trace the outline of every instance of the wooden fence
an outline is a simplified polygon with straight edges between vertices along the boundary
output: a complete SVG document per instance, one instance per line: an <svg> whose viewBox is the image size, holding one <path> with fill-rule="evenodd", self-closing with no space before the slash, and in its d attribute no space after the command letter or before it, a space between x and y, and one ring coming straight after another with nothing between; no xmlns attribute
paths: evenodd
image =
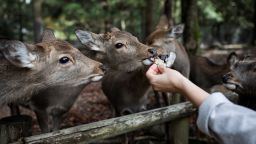
<svg viewBox="0 0 256 144"><path fill-rule="evenodd" d="M11 144L50 144L59 143L63 144L78 143L89 143L98 141L104 139L109 138L137 130L166 122L175 120L183 118L188 116L195 112L196 110L190 102L181 103L169 106L142 112L120 117L104 120L97 122L77 126L53 132L21 138L17 141L16 141ZM227 93L226 96L233 101L237 99L237 95Z"/></svg>
<svg viewBox="0 0 256 144"><path fill-rule="evenodd" d="M143 128L159 124L181 118L186 117L196 111L190 102L185 102L166 107L155 109L148 111L143 112L129 115L121 117L114 118L92 123L69 128L49 133L48 133L22 138L12 144L48 144L59 143L63 144L78 143L82 143L80 142L86 143L95 142L95 141L112 137L129 132Z"/></svg>

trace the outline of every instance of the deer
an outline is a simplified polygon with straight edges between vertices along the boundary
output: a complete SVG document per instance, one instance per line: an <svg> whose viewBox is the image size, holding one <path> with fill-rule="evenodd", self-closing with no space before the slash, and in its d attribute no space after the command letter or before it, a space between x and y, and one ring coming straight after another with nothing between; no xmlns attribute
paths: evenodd
<svg viewBox="0 0 256 144"><path fill-rule="evenodd" d="M176 54L176 58L173 65L172 64L172 68L178 71L186 77L189 77L190 71L190 63L188 55L185 49L181 43L177 40L182 34L184 30L184 25L182 24L171 26L171 24L168 19L164 14L160 18L159 22L156 27L156 28L146 39L146 44L152 47L156 47L158 48L160 47L170 52L172 52ZM168 99L169 98L165 98L165 104L169 105L170 103ZM156 91L155 94L157 94Z"/></svg>
<svg viewBox="0 0 256 144"><path fill-rule="evenodd" d="M100 70L101 63L95 61L85 56L77 49L67 42L61 40L57 40L52 30L46 29L43 34L41 42L34 44L30 44L15 40L0 39L0 77L1 75L0 84L0 105L4 105L10 103L22 103L29 100L34 95L41 91L46 89L50 87L65 86L70 87L74 87L82 85L92 81L97 81L103 77L103 73L101 69ZM40 96L39 98L44 98Z"/></svg>
<svg viewBox="0 0 256 144"><path fill-rule="evenodd" d="M172 26L170 20L164 15L162 15L155 29L146 39L146 44L152 47L158 48L162 48L169 52L172 52L176 54L176 58L172 66L172 68L178 71L183 75L188 78L190 73L190 64L189 57L187 53L185 48L183 46L178 40L179 37L182 36L184 29L184 24L180 24ZM165 133L167 138L167 143L171 143L175 141L178 141L182 143L188 143L185 139L184 141L183 135L188 135L188 131L187 126L188 123L187 120L182 120L179 122L171 124L167 123L165 125ZM185 100L181 99L178 95L172 95L172 98L171 98L167 96L171 94L162 93L163 98L165 102L165 105L168 105L180 102ZM156 99L160 99L158 92L154 91L156 98ZM176 136L173 135L169 133L169 128L172 132L176 132ZM182 127L184 131L180 131ZM157 103L160 105L160 102ZM169 100L172 99L172 101Z"/></svg>
<svg viewBox="0 0 256 144"><path fill-rule="evenodd" d="M192 65L190 75L190 80L197 85L205 90L209 91L209 89L215 85L222 85L222 76L228 72L229 72L230 68L230 61L234 53L230 53L227 57L226 59L226 63L222 64L217 64L209 59L209 58L201 56L195 56L191 55L189 56L191 65Z"/></svg>
<svg viewBox="0 0 256 144"><path fill-rule="evenodd" d="M251 109L256 110L256 95L255 91L256 87L255 85L256 75L256 60L255 56L246 56L243 58L238 57L236 54L233 54L230 60L230 71L224 75L223 76L222 78L224 86L228 89L232 91L237 93L239 95L238 100L238 104L245 106Z"/></svg>
<svg viewBox="0 0 256 144"><path fill-rule="evenodd" d="M150 85L148 80L145 75L148 68L153 62L151 58L152 58L152 54L150 53L154 48L143 44L138 41L138 39L129 33L124 31L121 31L117 28L112 28L111 31L105 34L97 34L84 30L79 29L75 31L77 37L87 50L93 51L100 55L104 55L100 61L106 61L102 64L106 65L107 69L102 80L102 90L109 100L114 108L117 116L125 115L142 111L146 110L146 106L148 102L147 93L150 89ZM157 50L159 57L164 57L164 59L168 58L169 53L161 48L157 48Z"/></svg>
<svg viewBox="0 0 256 144"><path fill-rule="evenodd" d="M154 63L154 56L164 61L170 65L174 59L169 56L176 56L173 52L169 52L164 49L160 47L156 48L151 47L144 44L140 43L136 37L125 31L122 31L117 28L112 28L110 32L103 34L97 34L84 30L77 29L75 33L77 37L87 50L94 52L94 57L103 63L107 68L102 79L102 89L104 93L107 97L112 105L116 116L121 116L147 110L148 98L148 92L150 91L151 87L148 80L145 75L148 67Z"/></svg>
<svg viewBox="0 0 256 144"><path fill-rule="evenodd" d="M114 28L111 32L104 34L97 34L84 30L79 30L79 29L75 32L78 38L85 48L96 53L97 58L100 58L100 61L106 61L102 64L107 65L108 69L105 74L102 80L102 87L103 91L108 98L112 104L116 112L116 116L125 115L146 110L146 105L148 100L147 93L150 91L151 87L148 80L145 75L149 65L151 65L153 61L149 58L157 52L158 57L163 60L169 60L169 57L177 52L169 49L165 49L161 47L153 47L149 45L145 45L139 42L136 37L132 36L130 33ZM178 35L179 33L180 26L178 26L169 31L171 35ZM173 45L173 49L179 45Z"/></svg>
<svg viewBox="0 0 256 144"><path fill-rule="evenodd" d="M176 55L176 59L173 65L172 64L172 68L178 71L186 77L189 77L190 69L190 63L188 55L185 49L181 43L177 40L183 33L184 29L184 24L174 25L176 26L171 26L168 19L165 15L164 15L160 17L160 20L156 27L156 28L146 39L146 44L152 47L161 47L166 50L169 51L174 52Z"/></svg>

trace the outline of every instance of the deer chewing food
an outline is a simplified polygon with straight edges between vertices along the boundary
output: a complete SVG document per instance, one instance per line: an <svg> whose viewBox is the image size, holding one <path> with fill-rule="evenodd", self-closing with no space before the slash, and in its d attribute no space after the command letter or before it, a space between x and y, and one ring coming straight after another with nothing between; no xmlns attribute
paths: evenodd
<svg viewBox="0 0 256 144"><path fill-rule="evenodd" d="M174 52L170 52L169 57L164 60L160 59L159 57L155 57L154 59L154 63L159 66L168 67L170 68L174 63L174 62L176 58L176 54Z"/></svg>

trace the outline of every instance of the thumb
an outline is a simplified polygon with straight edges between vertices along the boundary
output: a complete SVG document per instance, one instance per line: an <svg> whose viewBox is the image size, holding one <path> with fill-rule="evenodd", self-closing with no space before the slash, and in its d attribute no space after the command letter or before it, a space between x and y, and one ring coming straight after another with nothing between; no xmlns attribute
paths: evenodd
<svg viewBox="0 0 256 144"><path fill-rule="evenodd" d="M149 69L148 71L155 75L158 74L159 74L160 71L159 70L157 65L155 64L153 64Z"/></svg>
<svg viewBox="0 0 256 144"><path fill-rule="evenodd" d="M158 64L157 68L159 72L157 73L164 73L164 72L166 68L165 66L159 65Z"/></svg>
<svg viewBox="0 0 256 144"><path fill-rule="evenodd" d="M159 73L159 71L156 64L153 64L148 70L146 73L146 75L148 78L152 78L153 77Z"/></svg>

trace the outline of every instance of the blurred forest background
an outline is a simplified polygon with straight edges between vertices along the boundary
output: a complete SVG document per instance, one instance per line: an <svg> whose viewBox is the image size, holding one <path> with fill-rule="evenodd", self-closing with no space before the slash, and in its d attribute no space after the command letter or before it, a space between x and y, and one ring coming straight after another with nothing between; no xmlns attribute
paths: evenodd
<svg viewBox="0 0 256 144"><path fill-rule="evenodd" d="M83 28L96 33L103 33L108 31L114 26L131 33L142 41L155 29L161 15L165 14L171 19L173 24L185 23L185 29L182 40L185 47L192 53L200 54L203 50L211 48L217 49L238 48L255 48L256 40L256 0L0 0L0 38L16 39L22 41L33 43L39 41L40 35L45 28L49 28L53 29L57 38L68 41L76 45L79 43L74 32L76 28ZM96 94L92 92L84 92L84 97L79 100L78 103L70 114L68 121L68 125L86 123L98 120L104 115L104 119L111 117L111 110L107 111L109 103L103 93L98 91L99 87L92 86L89 90L96 90ZM87 115L86 118L83 113L91 113L97 116ZM101 94L102 100L95 102ZM95 104L103 103L100 107ZM226 57L221 60L226 62ZM81 109L86 105L85 110ZM221 61L219 57L216 61Z"/></svg>
<svg viewBox="0 0 256 144"><path fill-rule="evenodd" d="M186 48L193 52L198 52L198 48L221 47L228 44L242 44L251 45L255 44L256 30L256 4L255 0L169 0L0 0L0 14L1 18L0 25L0 36L23 41L34 42L38 41L40 34L44 28L50 28L54 30L56 35L59 39L67 40L72 42L77 41L73 31L78 27L83 27L96 33L109 31L109 28L115 26L131 33L136 36L142 41L154 28L158 21L160 16L164 13L176 24L181 23L185 23L186 27L183 37L183 41Z"/></svg>

